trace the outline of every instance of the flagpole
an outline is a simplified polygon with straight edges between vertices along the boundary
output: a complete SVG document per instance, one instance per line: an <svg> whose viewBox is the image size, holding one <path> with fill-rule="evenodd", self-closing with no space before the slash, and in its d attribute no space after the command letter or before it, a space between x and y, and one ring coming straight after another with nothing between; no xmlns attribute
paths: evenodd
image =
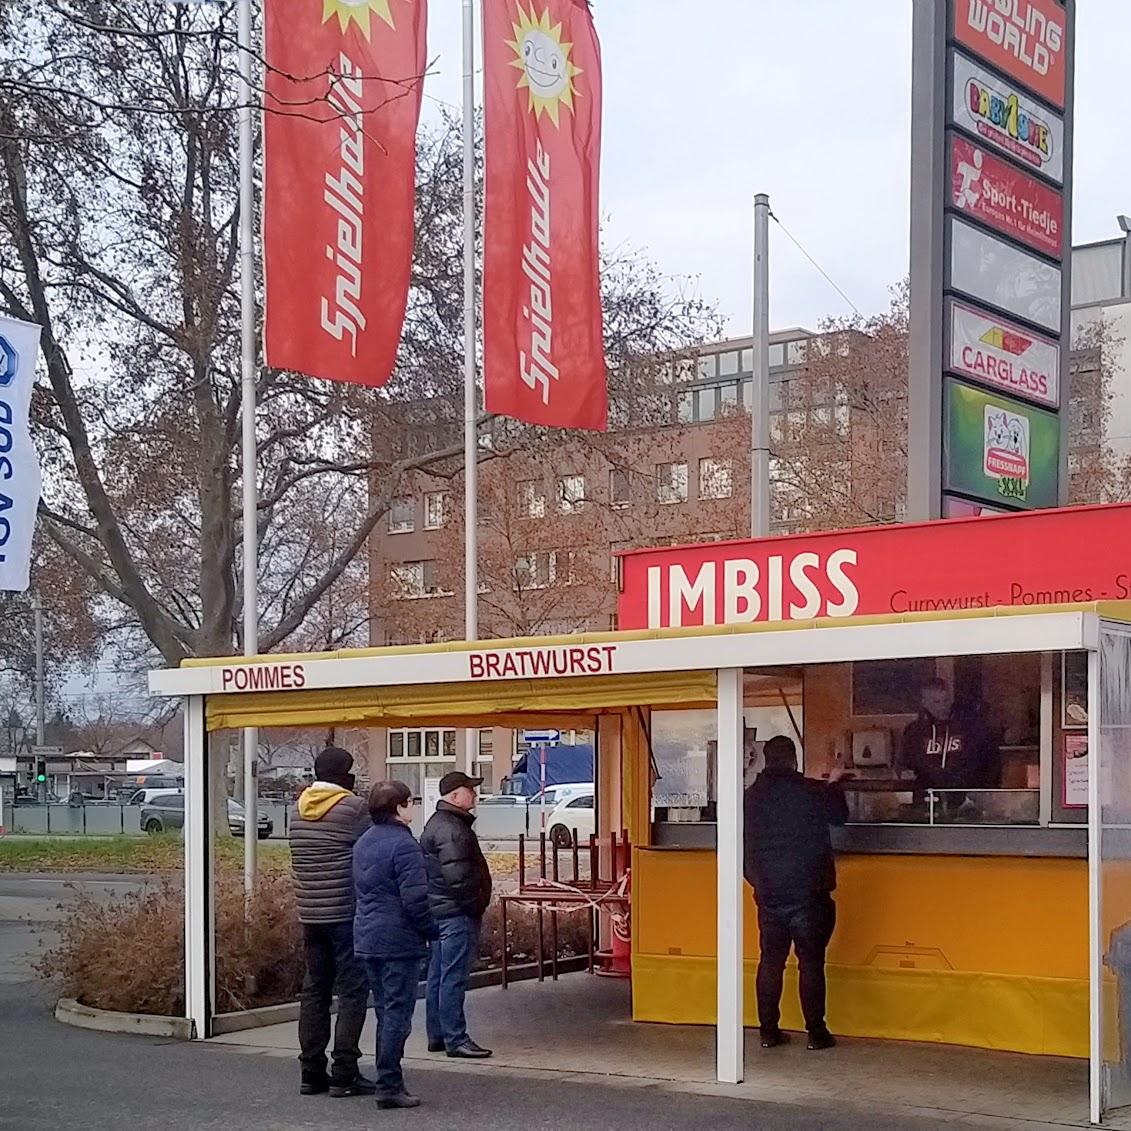
<svg viewBox="0 0 1131 1131"><path fill-rule="evenodd" d="M474 0L462 0L463 32L463 173L464 365L465 559L465 638L472 641L478 637L477 490L478 423L476 378L475 183ZM469 728L465 735L464 772L474 771L479 732Z"/></svg>
<svg viewBox="0 0 1131 1131"><path fill-rule="evenodd" d="M252 68L253 64L251 0L239 0L237 45L239 70L239 237L241 300L242 478L243 528L243 652L248 657L258 653L257 576L257 477L255 299L253 225L253 169ZM258 733L253 727L243 730L243 771L245 818L244 841L244 872L245 894L249 899L254 891L257 871L258 793L257 775Z"/></svg>

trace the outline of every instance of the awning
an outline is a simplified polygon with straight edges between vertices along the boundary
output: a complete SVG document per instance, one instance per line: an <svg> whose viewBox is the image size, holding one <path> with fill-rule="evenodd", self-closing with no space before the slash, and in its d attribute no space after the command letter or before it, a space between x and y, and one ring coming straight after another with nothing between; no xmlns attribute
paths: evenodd
<svg viewBox="0 0 1131 1131"><path fill-rule="evenodd" d="M577 727L580 721L629 707L714 707L716 703L716 674L715 670L570 678L328 689L209 696L205 704L208 730L260 727L303 727L346 724L391 727L430 725L452 727L483 726L523 727L536 723L545 726Z"/></svg>

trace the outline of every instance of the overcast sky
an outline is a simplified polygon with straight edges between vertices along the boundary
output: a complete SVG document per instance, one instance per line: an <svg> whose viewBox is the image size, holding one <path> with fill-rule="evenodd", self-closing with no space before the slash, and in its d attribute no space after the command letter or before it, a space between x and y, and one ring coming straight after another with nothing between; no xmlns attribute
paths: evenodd
<svg viewBox="0 0 1131 1131"><path fill-rule="evenodd" d="M752 197L759 190L769 193L776 216L865 314L884 308L889 287L906 274L908 249L911 0L697 0L594 0L603 53L605 92L602 198L606 241L644 247L665 273L693 279L703 297L717 304L732 335L750 332ZM1127 0L1079 0L1077 77L1076 191L1073 238L1076 244L1118 236L1115 214L1131 211L1131 125L1126 94L1131 57ZM851 310L777 227L771 224L772 327L813 326L823 317ZM454 0L431 0L429 50L436 72L425 89L430 98L459 103L461 69L459 4ZM425 118L438 112L437 102L425 100Z"/></svg>

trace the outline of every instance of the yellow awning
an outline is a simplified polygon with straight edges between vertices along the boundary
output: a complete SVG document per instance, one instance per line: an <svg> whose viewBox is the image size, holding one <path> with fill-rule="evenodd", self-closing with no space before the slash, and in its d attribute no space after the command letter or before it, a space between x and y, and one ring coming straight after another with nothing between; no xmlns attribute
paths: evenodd
<svg viewBox="0 0 1131 1131"><path fill-rule="evenodd" d="M671 707L714 707L716 700L716 674L713 670L537 680L509 680L496 683L474 682L258 693L209 696L205 705L208 730L254 727L303 727L346 724L391 727L429 725L453 727L555 725L572 726L603 713L636 706Z"/></svg>

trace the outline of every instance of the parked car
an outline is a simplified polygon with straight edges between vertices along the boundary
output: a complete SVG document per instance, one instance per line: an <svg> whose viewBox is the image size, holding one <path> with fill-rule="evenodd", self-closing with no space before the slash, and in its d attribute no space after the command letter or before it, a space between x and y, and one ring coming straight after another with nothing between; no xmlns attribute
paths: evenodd
<svg viewBox="0 0 1131 1131"><path fill-rule="evenodd" d="M522 796L498 795L479 797L475 812L475 831L480 840L512 839L527 831L527 798Z"/></svg>
<svg viewBox="0 0 1131 1131"><path fill-rule="evenodd" d="M141 829L148 834L157 834L173 829L182 829L184 825L184 793L176 791L162 791L140 810L139 820ZM242 805L228 798L228 821L231 834L237 837L244 837L246 829L246 814ZM257 839L266 839L273 831L273 822L264 814L260 814L257 823Z"/></svg>
<svg viewBox="0 0 1131 1131"><path fill-rule="evenodd" d="M575 842L579 844L587 844L596 827L595 818L595 794L591 793L576 795L559 803L547 817L546 825L551 843L563 848L572 846Z"/></svg>
<svg viewBox="0 0 1131 1131"><path fill-rule="evenodd" d="M148 805L157 798L178 794L183 794L183 789L172 785L156 788L145 788L134 791L125 803L130 806L144 806Z"/></svg>

